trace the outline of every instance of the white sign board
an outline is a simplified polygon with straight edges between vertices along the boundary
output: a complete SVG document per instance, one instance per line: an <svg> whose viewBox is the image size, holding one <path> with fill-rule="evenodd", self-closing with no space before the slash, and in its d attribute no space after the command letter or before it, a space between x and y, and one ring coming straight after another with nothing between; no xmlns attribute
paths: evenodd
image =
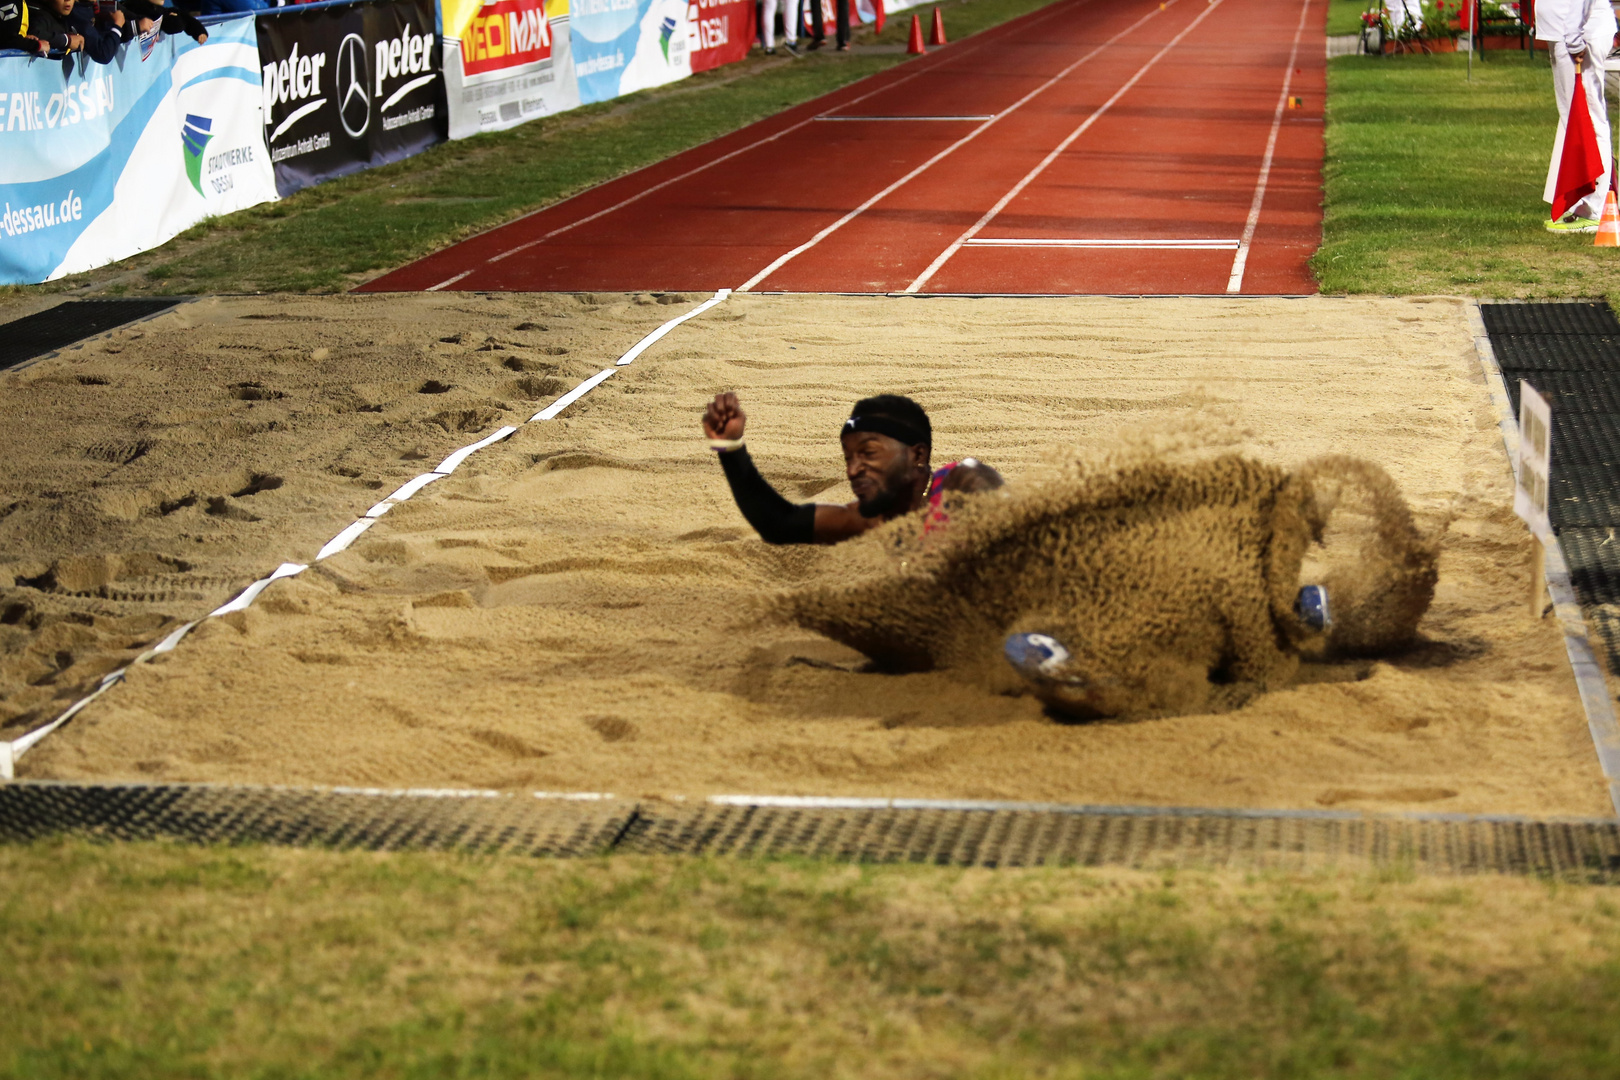
<svg viewBox="0 0 1620 1080"><path fill-rule="evenodd" d="M1528 382L1521 381L1518 460L1514 510L1530 527L1532 533L1546 543L1553 538L1547 511L1551 432L1550 405Z"/></svg>

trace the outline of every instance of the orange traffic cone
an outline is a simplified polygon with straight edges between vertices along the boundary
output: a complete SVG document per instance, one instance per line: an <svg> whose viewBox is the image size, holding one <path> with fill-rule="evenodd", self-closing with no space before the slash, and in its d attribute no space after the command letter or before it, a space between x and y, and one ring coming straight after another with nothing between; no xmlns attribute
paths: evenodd
<svg viewBox="0 0 1620 1080"><path fill-rule="evenodd" d="M922 55L926 53L920 20L917 14L912 15L907 53L911 55Z"/></svg>
<svg viewBox="0 0 1620 1080"><path fill-rule="evenodd" d="M886 24L886 16L884 0L873 0L875 16L874 21L874 32L879 34L883 32Z"/></svg>
<svg viewBox="0 0 1620 1080"><path fill-rule="evenodd" d="M1620 206L1617 202L1616 193L1611 189L1607 194L1601 220L1593 244L1598 247L1620 247Z"/></svg>
<svg viewBox="0 0 1620 1080"><path fill-rule="evenodd" d="M947 44L945 29L942 14L939 8L935 7L933 11L931 34L928 44L935 46L942 46Z"/></svg>

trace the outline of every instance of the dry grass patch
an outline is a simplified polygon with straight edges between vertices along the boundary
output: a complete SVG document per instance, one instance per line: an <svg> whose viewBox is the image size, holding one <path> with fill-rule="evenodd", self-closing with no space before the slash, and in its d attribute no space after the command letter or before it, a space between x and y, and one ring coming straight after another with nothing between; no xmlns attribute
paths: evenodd
<svg viewBox="0 0 1620 1080"><path fill-rule="evenodd" d="M695 1076L1444 1077L1612 1075L1620 1029L1620 910L1608 890L1503 878L1415 879L1406 876L1169 874L1074 869L982 870L655 858L553 861L62 842L0 849L6 881L0 1007L11 1030L0 1069L13 1076Z"/></svg>

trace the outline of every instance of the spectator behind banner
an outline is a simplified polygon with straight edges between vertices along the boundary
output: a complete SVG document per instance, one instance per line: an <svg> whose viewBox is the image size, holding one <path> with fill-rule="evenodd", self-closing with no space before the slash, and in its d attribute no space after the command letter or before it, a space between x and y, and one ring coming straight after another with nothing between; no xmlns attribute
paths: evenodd
<svg viewBox="0 0 1620 1080"><path fill-rule="evenodd" d="M155 27L165 34L186 33L199 43L205 43L208 35L204 26L192 15L146 0L121 0L121 8L140 34L145 34Z"/></svg>
<svg viewBox="0 0 1620 1080"><path fill-rule="evenodd" d="M97 13L95 5L87 0L40 0L39 4L29 5L28 17L34 34L48 43L52 53L64 55L74 52L81 52L100 65L112 63L122 42L121 19L102 19Z"/></svg>
<svg viewBox="0 0 1620 1080"><path fill-rule="evenodd" d="M45 54L49 48L48 44L32 32L28 9L23 0L0 0L0 49L17 49L37 56Z"/></svg>
<svg viewBox="0 0 1620 1080"><path fill-rule="evenodd" d="M231 14L244 14L277 6L269 0L202 0L201 13L204 17Z"/></svg>

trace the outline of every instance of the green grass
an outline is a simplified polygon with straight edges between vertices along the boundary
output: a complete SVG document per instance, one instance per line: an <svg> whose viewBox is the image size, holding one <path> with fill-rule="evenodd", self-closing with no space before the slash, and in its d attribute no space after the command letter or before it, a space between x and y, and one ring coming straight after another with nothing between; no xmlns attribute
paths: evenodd
<svg viewBox="0 0 1620 1080"><path fill-rule="evenodd" d="M164 247L104 269L39 286L5 290L13 294L95 286L108 293L210 293L341 290L475 233L715 138L908 59L902 54L836 55L830 48L797 60L753 54L750 59L663 88L561 114L506 131L440 145L409 160L310 188L285 200L203 223ZM959 0L941 5L953 41L1044 6L1051 0ZM881 36L859 31L855 43L903 44L909 20L897 16Z"/></svg>
<svg viewBox="0 0 1620 1080"><path fill-rule="evenodd" d="M1329 63L1324 243L1313 264L1325 293L1436 293L1502 297L1620 296L1620 258L1613 249L1594 249L1591 237L1551 236L1540 227L1548 212L1540 197L1557 120L1545 54L1534 60L1517 51L1502 51L1474 63L1472 83L1465 80L1465 57L1455 55L1389 58L1343 57Z"/></svg>
<svg viewBox="0 0 1620 1080"><path fill-rule="evenodd" d="M1362 27L1361 14L1371 6L1370 0L1329 0L1327 15L1327 35L1359 34Z"/></svg>
<svg viewBox="0 0 1620 1080"><path fill-rule="evenodd" d="M0 1075L46 1080L127 1077L824 1077L1361 1078L1448 1080L1611 1077L1620 1054L1620 909L1609 890L1510 879L1414 879L1407 875L1158 874L1070 869L975 871L930 867L856 868L837 864L630 857L572 861L53 842L0 848L0 1016Z"/></svg>

